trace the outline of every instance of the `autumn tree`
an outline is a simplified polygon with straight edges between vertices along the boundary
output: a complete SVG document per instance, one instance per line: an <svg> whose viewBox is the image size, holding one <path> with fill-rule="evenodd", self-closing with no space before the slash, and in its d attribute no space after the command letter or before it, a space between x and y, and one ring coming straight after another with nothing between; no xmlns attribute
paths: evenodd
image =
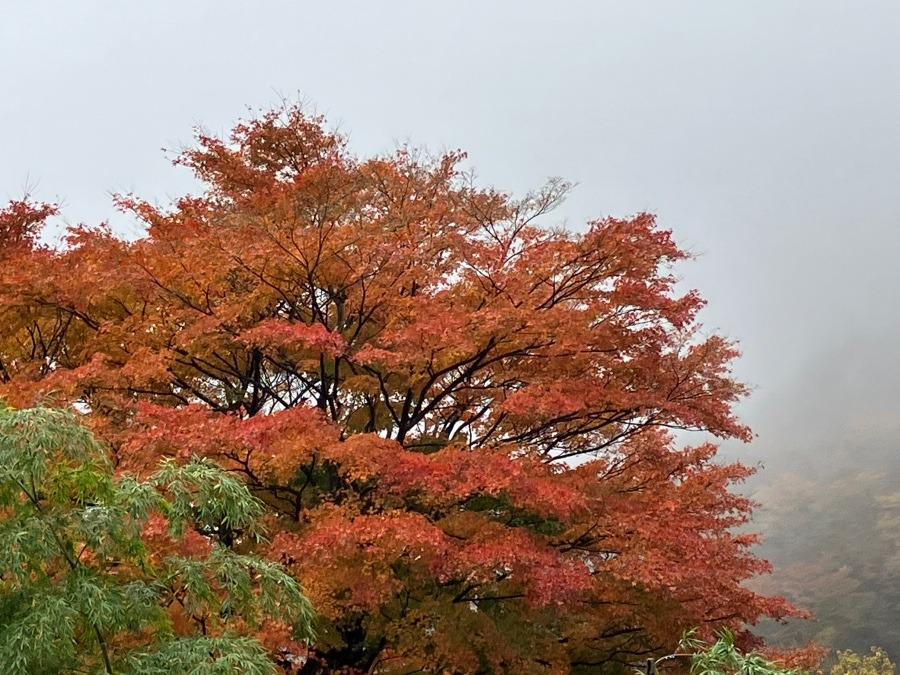
<svg viewBox="0 0 900 675"><path fill-rule="evenodd" d="M747 521L752 503L730 489L750 472L740 464L719 463L714 444L680 447L670 431L694 430L725 439L750 437L731 410L745 389L729 372L737 349L720 335L704 333L695 319L704 302L696 292L677 293L672 266L687 257L650 215L596 220L578 232L552 226L548 216L570 186L558 180L520 199L478 185L460 167L460 152L431 157L406 147L386 156L359 158L319 119L288 106L240 123L225 140L199 131L196 144L175 161L193 171L206 188L163 209L129 194L117 203L146 225L146 236L129 242L102 227L76 227L59 250L41 245L34 235L53 207L16 202L1 214L0 282L0 391L19 405L42 399L76 406L114 451L118 469L144 475L165 458L204 457L237 474L267 507L267 526L275 533L267 553L303 582L324 622L316 646L319 669L354 668L370 672L593 672L672 648L687 627L744 629L760 617L792 613L786 602L751 592L741 582L769 569L748 550L755 537L733 530Z"/></svg>
<svg viewBox="0 0 900 675"><path fill-rule="evenodd" d="M192 460L180 466L168 459L145 482L126 475L115 478L104 449L65 411L42 409L15 411L0 406L0 660L5 672L19 674L60 673L125 673L143 675L189 672L197 675L238 672L259 675L275 675L276 666L264 646L247 634L262 625L300 639L312 636L312 611L297 582L276 564L235 550L237 539L258 536L257 519L263 509L240 481L205 461Z"/></svg>

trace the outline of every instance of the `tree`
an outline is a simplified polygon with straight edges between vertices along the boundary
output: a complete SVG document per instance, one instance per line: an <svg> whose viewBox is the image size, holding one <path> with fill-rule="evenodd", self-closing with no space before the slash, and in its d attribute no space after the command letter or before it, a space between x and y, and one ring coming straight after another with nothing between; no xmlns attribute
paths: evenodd
<svg viewBox="0 0 900 675"><path fill-rule="evenodd" d="M176 162L193 170L207 188L164 209L127 194L117 204L146 223L146 237L127 243L102 227L73 229L63 250L3 242L12 263L0 267L0 392L23 404L47 398L85 410L91 427L113 448L118 468L143 475L164 458L204 457L242 475L249 489L267 505L267 525L276 533L267 554L303 582L324 622L316 647L321 668L355 668L370 672L591 672L672 648L685 628L744 627L762 617L796 613L785 601L752 593L741 582L769 569L749 551L755 536L733 531L747 521L753 503L729 490L751 472L746 466L718 463L714 444L679 448L669 430L697 430L722 438L750 438L731 410L745 390L729 373L736 346L719 335L702 333L695 317L704 303L697 293L677 294L671 266L687 257L649 214L593 221L582 234L546 225L547 214L564 199L569 186L558 180L520 200L477 185L459 169L461 152L433 158L408 148L365 160L350 155L343 138L292 106L240 123L226 140L204 134ZM49 207L30 203L27 221L39 222ZM0 218L15 225L23 206L15 203Z"/></svg>
<svg viewBox="0 0 900 675"><path fill-rule="evenodd" d="M869 655L861 655L849 650L837 652L837 661L830 670L830 675L894 675L897 667L891 661L885 651L877 647L871 647Z"/></svg>
<svg viewBox="0 0 900 675"><path fill-rule="evenodd" d="M168 460L145 482L124 475L115 480L104 450L69 412L47 409L15 410L0 407L0 661L9 673L130 673L134 675L160 675L174 672L235 673L273 674L277 671L264 646L247 635L260 627L311 638L312 613L297 582L275 564L234 550L239 538L256 537L261 506L238 480L200 459L179 466Z"/></svg>

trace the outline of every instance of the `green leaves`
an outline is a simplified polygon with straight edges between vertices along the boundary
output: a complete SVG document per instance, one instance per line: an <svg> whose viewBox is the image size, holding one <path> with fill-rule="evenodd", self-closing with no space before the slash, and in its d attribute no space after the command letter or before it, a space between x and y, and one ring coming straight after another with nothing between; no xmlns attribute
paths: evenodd
<svg viewBox="0 0 900 675"><path fill-rule="evenodd" d="M0 661L10 673L104 672L109 673L275 673L274 667L264 648L250 636L240 634L274 622L292 627L296 638L311 638L314 613L299 584L277 565L255 556L235 553L230 547L243 537L253 542L263 536L257 521L263 507L238 480L207 461L194 460L182 465L167 460L146 482L130 476L116 478L103 449L68 411L43 409L16 411L0 406Z"/></svg>
<svg viewBox="0 0 900 675"><path fill-rule="evenodd" d="M62 589L35 588L19 588L10 593L4 593L0 602L0 662L9 673L59 673L75 666L78 660L78 635L77 630L78 616ZM92 649L84 661L92 661L95 654Z"/></svg>
<svg viewBox="0 0 900 675"><path fill-rule="evenodd" d="M297 625L299 638L313 638L311 627L314 617L311 605L302 593L296 581L278 565L253 556L239 555L222 547L214 548L207 558L200 560L174 555L165 561L166 586L178 587L183 594L181 601L188 612L195 615L217 615L221 617L238 616L249 625L258 626L266 617Z"/></svg>
<svg viewBox="0 0 900 675"><path fill-rule="evenodd" d="M26 494L31 501L43 500L53 505L71 498L83 503L108 497L111 493L111 470L104 452L87 430L76 423L73 415L65 411L39 408L19 411L0 409L0 505L16 506L22 493Z"/></svg>
<svg viewBox="0 0 900 675"><path fill-rule="evenodd" d="M157 651L133 654L130 658L128 672L132 675L172 675L177 672L187 675L232 675L237 672L246 675L276 675L277 670L260 644L252 639L241 637L210 638L204 636L200 637L173 639L162 642Z"/></svg>
<svg viewBox="0 0 900 675"><path fill-rule="evenodd" d="M697 640L693 632L686 634L682 639L679 651L689 652L691 660L691 675L801 675L797 670L782 667L755 652L744 654L735 645L733 632L725 629L717 634L717 640L709 645Z"/></svg>
<svg viewBox="0 0 900 675"><path fill-rule="evenodd" d="M149 483L164 490L168 499L158 504L170 522L173 535L181 536L187 523L196 524L203 533L217 538L230 547L235 536L244 534L257 538L261 535L255 522L265 511L260 501L252 496L244 485L234 476L224 472L208 460L196 459L185 465L181 465L168 458L162 462L159 469Z"/></svg>

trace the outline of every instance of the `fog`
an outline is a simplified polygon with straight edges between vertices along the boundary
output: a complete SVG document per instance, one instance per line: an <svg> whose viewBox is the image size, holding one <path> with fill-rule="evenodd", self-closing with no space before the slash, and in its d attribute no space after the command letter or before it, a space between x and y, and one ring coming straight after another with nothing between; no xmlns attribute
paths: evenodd
<svg viewBox="0 0 900 675"><path fill-rule="evenodd" d="M759 436L750 446L728 445L726 455L765 467L750 489L765 498L789 474L826 485L848 475L893 475L900 447L900 265L900 40L900 4L893 0L760 2L533 2L242 3L221 1L185 3L0 3L0 196L61 200L69 222L109 222L124 235L137 233L134 224L113 209L108 193L131 190L162 202L193 187L187 171L171 168L161 146L174 150L190 140L193 123L222 134L243 113L285 98L306 100L348 135L358 154L390 150L397 142L467 150L482 183L521 193L557 175L579 184L557 217L576 229L592 218L651 210L698 259L679 268L685 287L697 287L709 301L703 324L741 340L744 355L735 370L755 391L739 410Z"/></svg>

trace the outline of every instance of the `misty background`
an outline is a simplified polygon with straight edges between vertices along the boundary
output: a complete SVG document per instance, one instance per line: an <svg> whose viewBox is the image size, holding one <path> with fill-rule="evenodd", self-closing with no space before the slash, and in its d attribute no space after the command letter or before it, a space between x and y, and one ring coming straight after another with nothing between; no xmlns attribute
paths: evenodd
<svg viewBox="0 0 900 675"><path fill-rule="evenodd" d="M118 232L133 236L137 227L113 208L108 193L131 191L162 203L195 187L187 170L172 168L161 146L175 151L190 140L192 124L225 134L238 117L286 98L304 100L348 135L356 154L379 153L400 143L467 150L482 183L520 194L557 175L580 184L555 216L575 229L594 217L652 211L698 259L679 268L685 287L698 287L710 303L702 316L705 326L740 340L744 354L735 372L756 389L738 410L759 436L750 445L728 444L723 455L766 467L748 488L764 505L757 520L777 569L764 588L796 598L818 610L819 623L766 629L781 640L815 637L837 647L883 646L900 659L900 583L900 176L900 7L896 0L707 2L365 2L15 2L0 0L0 198L16 198L28 190L38 199L62 202L69 223L109 221Z"/></svg>

